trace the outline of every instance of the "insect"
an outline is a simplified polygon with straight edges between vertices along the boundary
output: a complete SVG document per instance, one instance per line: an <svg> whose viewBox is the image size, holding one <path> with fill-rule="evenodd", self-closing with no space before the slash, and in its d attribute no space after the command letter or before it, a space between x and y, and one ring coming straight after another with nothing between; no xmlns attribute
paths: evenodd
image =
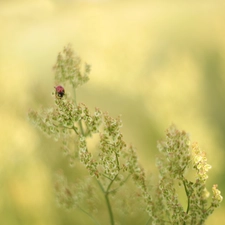
<svg viewBox="0 0 225 225"><path fill-rule="evenodd" d="M62 98L63 97L65 93L65 89L61 86L60 85L55 87L54 86L55 90L56 97Z"/></svg>

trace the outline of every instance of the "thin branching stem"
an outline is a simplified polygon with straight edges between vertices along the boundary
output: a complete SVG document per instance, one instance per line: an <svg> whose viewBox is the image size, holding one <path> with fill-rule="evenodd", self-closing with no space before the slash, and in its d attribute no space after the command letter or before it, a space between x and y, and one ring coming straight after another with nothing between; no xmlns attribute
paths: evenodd
<svg viewBox="0 0 225 225"><path fill-rule="evenodd" d="M105 192L104 188L101 183L97 178L96 180L102 192L105 193Z"/></svg>
<svg viewBox="0 0 225 225"><path fill-rule="evenodd" d="M112 179L106 175L104 174L101 175L103 176L109 180L112 181L114 179Z"/></svg>
<svg viewBox="0 0 225 225"><path fill-rule="evenodd" d="M105 196L106 203L108 210L110 218L110 224L113 225L115 224L114 219L114 218L111 205L109 199L109 195L108 197L109 193L108 190L113 181L111 181L107 189L107 191L104 190L104 188L99 180L97 180L97 182L100 187L100 189L101 189Z"/></svg>
<svg viewBox="0 0 225 225"><path fill-rule="evenodd" d="M186 183L184 178L182 179L185 190L185 191L188 201L186 212L188 214L190 206L190 195L187 189Z"/></svg>
<svg viewBox="0 0 225 225"><path fill-rule="evenodd" d="M129 178L131 174L129 174L121 183L120 181L120 185L112 190L108 191L108 193L112 193L118 190Z"/></svg>
<svg viewBox="0 0 225 225"><path fill-rule="evenodd" d="M100 223L90 214L82 208L81 207L77 205L77 206L79 209L80 210L91 218L91 219L96 225L100 225Z"/></svg>
<svg viewBox="0 0 225 225"><path fill-rule="evenodd" d="M111 181L106 191L108 194L110 189L110 188L117 177L118 176L118 172L113 179Z"/></svg>
<svg viewBox="0 0 225 225"><path fill-rule="evenodd" d="M80 133L84 136L85 136L82 124L82 122L80 119L78 122L80 130ZM73 91L74 97L74 101L76 108L77 106L76 93L76 89L74 85L73 84L73 88L74 92Z"/></svg>
<svg viewBox="0 0 225 225"><path fill-rule="evenodd" d="M145 225L148 225L151 220L151 216L146 223Z"/></svg>
<svg viewBox="0 0 225 225"><path fill-rule="evenodd" d="M120 166L118 156L118 155L115 151L116 159L117 166L118 172L120 170Z"/></svg>
<svg viewBox="0 0 225 225"><path fill-rule="evenodd" d="M185 191L187 198L188 201L187 206L186 213L188 214L190 206L190 193L188 191L186 184L186 179L185 181L184 177L182 177L183 185L184 185ZM183 225L186 225L186 222L184 222Z"/></svg>
<svg viewBox="0 0 225 225"><path fill-rule="evenodd" d="M74 125L72 128L78 136L78 134L79 134L76 127Z"/></svg>

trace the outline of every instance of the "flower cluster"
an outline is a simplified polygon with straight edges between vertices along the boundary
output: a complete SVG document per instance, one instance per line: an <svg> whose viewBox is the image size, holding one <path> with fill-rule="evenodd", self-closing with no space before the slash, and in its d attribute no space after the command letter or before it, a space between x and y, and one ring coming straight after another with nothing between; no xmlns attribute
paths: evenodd
<svg viewBox="0 0 225 225"><path fill-rule="evenodd" d="M86 131L85 135L87 136L98 132L99 130L99 128L102 123L102 113L99 108L95 108L94 114L92 116L87 106L83 104L80 104L78 107L78 108L82 113L82 117L81 119L84 123L86 127Z"/></svg>
<svg viewBox="0 0 225 225"><path fill-rule="evenodd" d="M160 173L159 180L159 184L156 193L154 204L156 214L154 218L157 223L155 224L164 224L166 220L171 224L203 224L207 218L220 203L222 199L220 192L214 184L213 189L213 196L211 206L208 208L208 201L209 193L206 188L207 173L211 166L207 163L207 159L205 153L201 151L196 142L190 145L189 135L185 131L180 131L173 125L166 131L166 140L158 144L158 148L162 155L160 159L158 159L157 164ZM176 189L176 184L183 184L187 200L187 206L185 210L181 204ZM196 177L195 181L188 180L185 176L185 169L190 168L191 167L196 170ZM157 208L160 204L162 209Z"/></svg>
<svg viewBox="0 0 225 225"><path fill-rule="evenodd" d="M28 115L29 118L32 123L44 133L50 136L54 137L55 141L56 139L57 141L60 136L60 129L52 123L52 119L51 114L52 116L53 110L51 109L47 110L42 110L41 112L37 112L33 110L29 110Z"/></svg>
<svg viewBox="0 0 225 225"><path fill-rule="evenodd" d="M89 65L85 63L83 71L82 70L82 66L80 57L75 54L72 49L70 45L67 45L63 50L63 52L58 54L57 61L53 69L55 72L55 82L58 83L64 84L68 82L70 84L75 88L87 82L89 78L88 76L90 72L90 65Z"/></svg>
<svg viewBox="0 0 225 225"><path fill-rule="evenodd" d="M55 101L55 107L47 109L48 110L44 109L39 112L36 112L32 110L29 111L28 116L31 121L42 131L46 134L50 136L55 136L53 137L57 140L62 136L63 136L69 132L69 129L73 129L77 132L78 128L79 127L74 124L79 121L81 118L81 113L78 108L75 107L73 102L69 100L65 99L60 99L56 98Z"/></svg>
<svg viewBox="0 0 225 225"><path fill-rule="evenodd" d="M126 145L122 138L122 134L120 133L121 121L119 117L115 119L111 117L106 113L104 115L104 119L103 130L101 134L100 132L100 145L99 147L100 151L99 158L99 162L103 169L103 173L108 177L111 179L115 179L121 169L121 167L119 159L121 155L121 151L126 147Z"/></svg>
<svg viewBox="0 0 225 225"><path fill-rule="evenodd" d="M81 136L79 140L79 156L81 163L83 163L91 176L96 176L94 177L99 178L99 172L97 168L98 164L93 158L92 154L88 151L86 140L84 136Z"/></svg>
<svg viewBox="0 0 225 225"><path fill-rule="evenodd" d="M108 179L109 182L113 181L114 182L121 181L127 172L132 175L135 180L140 179L141 175L139 175L144 173L139 167L138 160L133 147L131 146L127 147L120 130L122 123L120 117L114 118L110 117L108 113L103 113L97 108L92 117L89 111L85 106L82 116L82 124L87 124L83 129L84 131L79 140L79 153L81 162L85 164L86 167L89 171L91 176L95 175L97 178ZM92 134L97 132L99 137L98 154L98 158L97 161L88 149L87 145L86 136Z"/></svg>
<svg viewBox="0 0 225 225"><path fill-rule="evenodd" d="M160 170L159 170L162 176L165 174L169 173L173 178L179 178L183 174L191 159L190 154L190 145L189 136L185 131L181 131L177 130L175 126L173 124L166 132L166 140L164 141L158 142L158 146L157 146L159 150L162 154L162 158L158 160L158 165Z"/></svg>
<svg viewBox="0 0 225 225"><path fill-rule="evenodd" d="M192 148L192 154L193 154L192 158L193 164L193 168L196 169L198 176L200 180L204 181L208 179L208 177L207 173L210 168L211 170L211 165L208 164L205 152L201 151L197 143L193 143Z"/></svg>
<svg viewBox="0 0 225 225"><path fill-rule="evenodd" d="M211 206L215 208L218 207L219 207L220 203L222 202L223 198L221 195L221 193L218 189L218 185L213 185L212 190L213 193Z"/></svg>

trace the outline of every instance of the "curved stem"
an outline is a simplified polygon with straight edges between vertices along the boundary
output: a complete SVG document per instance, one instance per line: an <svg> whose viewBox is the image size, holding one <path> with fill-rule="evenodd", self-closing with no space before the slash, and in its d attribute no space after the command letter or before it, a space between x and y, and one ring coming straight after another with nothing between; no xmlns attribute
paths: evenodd
<svg viewBox="0 0 225 225"><path fill-rule="evenodd" d="M151 220L151 216L146 223L145 225L148 225Z"/></svg>
<svg viewBox="0 0 225 225"><path fill-rule="evenodd" d="M185 191L187 198L188 202L187 205L186 214L188 214L190 209L190 195L191 195L188 190L187 188L186 181L184 177L182 177L183 184L185 189ZM184 222L183 225L186 225L186 222Z"/></svg>
<svg viewBox="0 0 225 225"><path fill-rule="evenodd" d="M79 206L77 205L78 208L84 213L89 216L96 225L100 225L100 223L93 218L89 213Z"/></svg>
<svg viewBox="0 0 225 225"><path fill-rule="evenodd" d="M106 192L105 194L105 198L106 200L107 206L109 213L110 217L110 221L111 225L114 225L114 219L112 210L108 195L109 193Z"/></svg>
<svg viewBox="0 0 225 225"><path fill-rule="evenodd" d="M190 204L190 194L188 192L185 180L183 178L183 183L185 190L186 196L187 194L188 203L186 212L188 215Z"/></svg>

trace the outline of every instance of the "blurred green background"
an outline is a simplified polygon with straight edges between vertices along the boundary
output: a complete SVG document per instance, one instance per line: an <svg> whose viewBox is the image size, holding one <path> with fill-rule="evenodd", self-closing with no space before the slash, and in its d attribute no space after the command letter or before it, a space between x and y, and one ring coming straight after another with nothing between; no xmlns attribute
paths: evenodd
<svg viewBox="0 0 225 225"><path fill-rule="evenodd" d="M66 168L72 173L58 148L57 142L47 138L32 126L27 119L28 108L38 109L42 107L50 107L53 103L52 93L54 85L52 67L55 63L57 55L69 42L84 61L92 65L90 81L78 91L78 101L83 102L91 108L99 107L104 111L109 111L112 116L122 115L124 136L127 142L136 145L141 162L147 170L155 172L156 142L164 137L164 131L171 123L175 123L179 129L183 129L190 133L192 141L198 141L202 149L207 152L208 161L212 166L207 184L210 190L213 183L218 183L221 191L225 196L225 166L224 162L225 134L225 2L221 0L188 1L168 0L68 0L9 0L0 2L0 82L1 86L0 129L0 221L1 225L33 224L37 225L88 224L83 214L60 210L55 203L53 189L54 172L60 168ZM221 224L225 223L224 202L208 220L206 225Z"/></svg>

